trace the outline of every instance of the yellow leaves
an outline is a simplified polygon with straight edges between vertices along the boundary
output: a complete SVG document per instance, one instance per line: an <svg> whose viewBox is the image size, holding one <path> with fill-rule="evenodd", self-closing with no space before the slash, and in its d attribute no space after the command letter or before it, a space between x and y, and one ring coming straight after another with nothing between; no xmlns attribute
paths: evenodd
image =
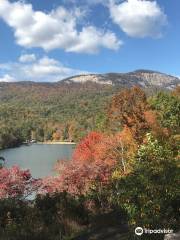
<svg viewBox="0 0 180 240"><path fill-rule="evenodd" d="M122 178L122 171L121 171L117 169L115 170L114 170L112 174L112 178L113 180L117 180L121 178Z"/></svg>
<svg viewBox="0 0 180 240"><path fill-rule="evenodd" d="M125 173L122 169L118 168L116 169L112 172L112 180L117 180L122 179L127 177L127 176L131 171L132 170L128 169L127 170Z"/></svg>

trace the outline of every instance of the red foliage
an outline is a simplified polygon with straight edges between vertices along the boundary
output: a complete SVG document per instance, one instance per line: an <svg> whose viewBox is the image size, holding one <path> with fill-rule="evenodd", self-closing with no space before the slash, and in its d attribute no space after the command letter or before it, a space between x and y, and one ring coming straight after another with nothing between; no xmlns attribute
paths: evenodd
<svg viewBox="0 0 180 240"><path fill-rule="evenodd" d="M96 157L96 152L97 144L101 143L104 139L104 135L102 133L92 132L91 132L79 143L74 152L73 156L73 160L80 162L91 162L95 161Z"/></svg>
<svg viewBox="0 0 180 240"><path fill-rule="evenodd" d="M56 167L58 173L58 177L53 177L47 178L43 180L44 192L66 191L72 194L85 194L90 188L99 183L101 185L108 184L111 174L113 168L116 160L112 157L108 157L108 153L107 149L111 148L110 142L110 138L102 134L94 132L91 132L87 137L83 139L77 147L73 155L73 159L70 162L66 161L59 161Z"/></svg>
<svg viewBox="0 0 180 240"><path fill-rule="evenodd" d="M101 185L104 185L108 183L110 175L111 175L111 169L109 165L100 163L84 164L77 165L77 163L73 161L71 161L65 165L65 167L61 173L60 172L58 176L45 178L43 181L43 192L48 192L49 193L66 191L74 195L78 195L85 194L93 185L97 183L101 183ZM58 162L61 169L61 166L62 162Z"/></svg>
<svg viewBox="0 0 180 240"><path fill-rule="evenodd" d="M11 168L4 168L6 167L0 168L0 199L7 198L21 197L20 198L24 197L24 198L33 193L38 187L40 183L41 182L34 179L33 179L29 171L30 170L20 170L20 168L16 166L15 166Z"/></svg>
<svg viewBox="0 0 180 240"><path fill-rule="evenodd" d="M99 133L93 132L89 133L78 145L74 153L71 161L59 161L56 166L56 170L58 174L56 177L50 177L43 179L43 192L47 192L52 193L57 191L59 192L66 191L72 194L84 194L88 192L88 190L94 187L94 185L103 186L110 182L113 169L118 164L122 170L122 174L125 174L127 171L128 164L126 160L136 147L133 141L133 137L127 129L121 133L114 136L107 136ZM126 153L128 148L128 154Z"/></svg>

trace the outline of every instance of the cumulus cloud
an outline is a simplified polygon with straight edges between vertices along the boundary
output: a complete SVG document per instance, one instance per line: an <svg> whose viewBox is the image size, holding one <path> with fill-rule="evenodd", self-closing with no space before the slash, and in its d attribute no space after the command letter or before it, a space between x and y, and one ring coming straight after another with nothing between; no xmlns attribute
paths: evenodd
<svg viewBox="0 0 180 240"><path fill-rule="evenodd" d="M36 58L35 54L23 54L25 55L21 55L19 59L19 61L23 63L28 62L32 62L36 60Z"/></svg>
<svg viewBox="0 0 180 240"><path fill-rule="evenodd" d="M114 32L98 29L94 26L79 26L79 19L81 19L84 12L77 8L72 10L71 11L62 6L55 9L48 13L33 10L32 5L21 1L13 2L6 0L1 0L0 9L0 17L13 29L17 44L24 47L29 48L36 47L40 47L47 51L58 48L63 49L67 52L90 53L95 53L99 51L102 47L115 50L119 48L122 43L116 36Z"/></svg>
<svg viewBox="0 0 180 240"><path fill-rule="evenodd" d="M122 2L118 4L113 0L111 0L109 5L110 13L112 19L114 23L115 23L128 35L132 37L141 37L139 38L148 37L160 37L162 34L161 30L162 30L163 25L164 27L167 23L167 18L165 14L160 7L156 1L144 0L129 0Z"/></svg>
<svg viewBox="0 0 180 240"><path fill-rule="evenodd" d="M19 57L19 61L15 62L0 64L0 82L5 82L26 81L53 82L58 81L71 76L76 75L88 73L85 71L83 71L64 66L62 63L54 59L47 56L42 57L38 59L34 54L34 58L33 61L21 61L24 60L24 56L32 56L30 55L23 55Z"/></svg>
<svg viewBox="0 0 180 240"><path fill-rule="evenodd" d="M0 77L0 82L13 82L17 80L15 79L11 76L8 74L3 75L5 76Z"/></svg>

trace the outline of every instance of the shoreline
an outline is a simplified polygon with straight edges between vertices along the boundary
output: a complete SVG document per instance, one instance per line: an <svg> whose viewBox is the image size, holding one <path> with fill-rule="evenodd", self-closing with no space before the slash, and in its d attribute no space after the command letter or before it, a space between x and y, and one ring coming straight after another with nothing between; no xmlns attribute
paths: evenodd
<svg viewBox="0 0 180 240"><path fill-rule="evenodd" d="M52 141L48 141L46 142L38 142L35 144L48 144L52 145L55 144L68 145L74 145L77 143L72 142L68 142L58 141L54 141L50 142Z"/></svg>

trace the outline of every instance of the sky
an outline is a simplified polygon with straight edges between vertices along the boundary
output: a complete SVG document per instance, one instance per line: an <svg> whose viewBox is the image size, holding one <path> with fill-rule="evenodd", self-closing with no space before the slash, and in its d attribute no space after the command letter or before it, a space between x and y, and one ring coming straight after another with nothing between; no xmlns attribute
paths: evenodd
<svg viewBox="0 0 180 240"><path fill-rule="evenodd" d="M22 1L18 0L0 0L0 81L8 82L21 81L46 81L55 82L70 76L89 73L129 72L139 69L147 69L162 72L176 76L180 76L180 0L26 0Z"/></svg>

